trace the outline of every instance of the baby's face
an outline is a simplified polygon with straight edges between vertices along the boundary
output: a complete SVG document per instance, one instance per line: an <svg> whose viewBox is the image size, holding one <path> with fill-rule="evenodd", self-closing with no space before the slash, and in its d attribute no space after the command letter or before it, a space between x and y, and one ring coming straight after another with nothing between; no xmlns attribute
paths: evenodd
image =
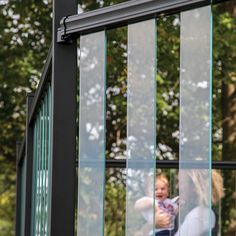
<svg viewBox="0 0 236 236"><path fill-rule="evenodd" d="M156 184L155 195L157 200L162 200L162 201L166 199L168 196L168 186L161 180L156 180Z"/></svg>

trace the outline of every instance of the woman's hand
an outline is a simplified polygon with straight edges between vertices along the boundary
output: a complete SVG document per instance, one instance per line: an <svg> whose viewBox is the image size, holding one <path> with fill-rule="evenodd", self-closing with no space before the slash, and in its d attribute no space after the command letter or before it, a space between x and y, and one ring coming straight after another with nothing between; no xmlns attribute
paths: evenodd
<svg viewBox="0 0 236 236"><path fill-rule="evenodd" d="M160 228L168 228L171 224L171 216L167 213L163 212L158 206L156 206L155 217L155 225L157 229Z"/></svg>

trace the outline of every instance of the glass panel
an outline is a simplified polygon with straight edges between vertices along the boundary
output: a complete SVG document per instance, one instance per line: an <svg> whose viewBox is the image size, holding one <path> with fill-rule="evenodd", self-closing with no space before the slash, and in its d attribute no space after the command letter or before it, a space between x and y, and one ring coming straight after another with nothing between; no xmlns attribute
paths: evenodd
<svg viewBox="0 0 236 236"><path fill-rule="evenodd" d="M33 179L32 212L32 226L33 224L31 235L48 235L48 213L50 196L49 191L49 180L48 176L50 175L50 144L51 112L51 87L49 86L39 108L39 112L36 118L34 126L34 158Z"/></svg>
<svg viewBox="0 0 236 236"><path fill-rule="evenodd" d="M154 219L154 192L155 158L155 106L155 102L156 48L156 34L155 19L150 20L134 24L128 26L128 96L127 129L127 164L126 215L126 235L147 235L154 227L153 223ZM143 217L142 214L137 214L137 211L143 212L142 204L146 197L150 203L146 208L148 217Z"/></svg>
<svg viewBox="0 0 236 236"><path fill-rule="evenodd" d="M157 122L156 127L157 133L157 159L162 160L174 160L178 159L179 151L179 81L179 68L180 30L180 16L176 14L174 15L164 16L157 19L157 77L156 75L157 87L156 93L157 101Z"/></svg>
<svg viewBox="0 0 236 236"><path fill-rule="evenodd" d="M39 131L38 152L38 157L37 162L38 160L37 177L37 197L36 195L37 199L36 214L37 212L36 219L37 224L36 227L36 235L40 235L41 231L41 172L41 165L42 141L42 108L40 108L39 115Z"/></svg>
<svg viewBox="0 0 236 236"><path fill-rule="evenodd" d="M52 117L51 110L52 112L51 105L51 86L49 85L47 96L47 113L46 117L47 119L47 123L46 130L47 128L46 145L47 143L46 148L46 173L45 188L46 194L45 199L46 197L45 212L45 235L47 235L49 234L48 230L50 215L50 203L51 197L50 192L51 186L50 182L51 178L50 179L51 173L51 164L50 166L51 160L51 117Z"/></svg>
<svg viewBox="0 0 236 236"><path fill-rule="evenodd" d="M80 110L79 149L78 204L78 235L88 236L93 235L103 235L103 216L104 186L105 172L104 174L105 162L105 90L104 86L105 82L105 50L106 44L104 31L80 37L80 43Z"/></svg>
<svg viewBox="0 0 236 236"><path fill-rule="evenodd" d="M180 134L179 191L181 204L179 209L180 223L179 230L177 235L194 236L210 235L211 228L215 226L215 215L211 210L211 152L211 94L211 8L209 6L192 10L181 13L180 71Z"/></svg>
<svg viewBox="0 0 236 236"><path fill-rule="evenodd" d="M126 130L127 116L127 27L123 27L107 31L107 76L106 99L106 158L113 159L122 159L126 158L126 140L127 134Z"/></svg>
<svg viewBox="0 0 236 236"><path fill-rule="evenodd" d="M236 84L236 32L236 1L230 1L222 3L213 6L214 21L213 34L213 64L213 105L213 128L212 132L213 140L213 160L236 161Z"/></svg>

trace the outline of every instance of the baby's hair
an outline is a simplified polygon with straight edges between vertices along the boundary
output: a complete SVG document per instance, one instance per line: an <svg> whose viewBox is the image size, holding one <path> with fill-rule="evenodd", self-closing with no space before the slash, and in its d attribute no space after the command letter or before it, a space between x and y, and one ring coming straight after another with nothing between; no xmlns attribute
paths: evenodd
<svg viewBox="0 0 236 236"><path fill-rule="evenodd" d="M162 173L158 174L156 176L156 181L159 180L163 182L165 185L166 183L166 185L168 188L169 190L169 182L167 177Z"/></svg>

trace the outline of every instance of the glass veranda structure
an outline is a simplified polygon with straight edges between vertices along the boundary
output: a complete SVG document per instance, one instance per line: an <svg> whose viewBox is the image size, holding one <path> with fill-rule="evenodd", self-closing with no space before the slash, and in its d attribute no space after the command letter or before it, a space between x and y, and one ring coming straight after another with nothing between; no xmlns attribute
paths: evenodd
<svg viewBox="0 0 236 236"><path fill-rule="evenodd" d="M224 95L231 84L220 77L224 71L230 75L235 72L235 46L226 54L222 54L222 48L215 46L221 43L221 38L235 37L235 17L231 22L232 27L222 33L220 17L231 13L227 6L234 6L235 1L177 0L167 1L147 0L135 0L77 15L75 1L54 1L54 22L52 47L49 53L38 89L34 95L29 95L27 102L26 136L18 155L17 216L16 235L128 235L197 235L234 235L236 231L234 226L235 218L235 142L230 140L233 134L234 124L233 99ZM229 69L223 66L224 58L218 55L228 56ZM161 225L163 218L168 217L168 225ZM219 115L219 101L223 104Z"/></svg>

